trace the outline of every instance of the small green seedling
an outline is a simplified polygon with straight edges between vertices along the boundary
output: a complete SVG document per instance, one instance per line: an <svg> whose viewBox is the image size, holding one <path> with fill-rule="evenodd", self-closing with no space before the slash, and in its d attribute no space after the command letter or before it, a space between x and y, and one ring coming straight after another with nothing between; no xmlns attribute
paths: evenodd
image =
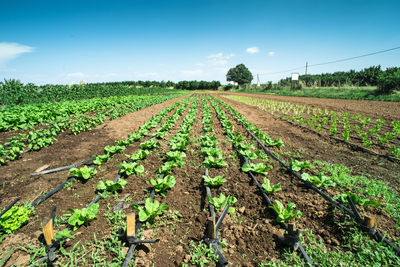
<svg viewBox="0 0 400 267"><path fill-rule="evenodd" d="M297 210L295 210L293 209L297 206L293 203L291 202L290 201L285 209L284 205L280 202L281 201L275 200L276 204L271 207L278 215L276 219L278 223L279 222L285 222L285 223L293 220L297 217L301 217L302 215L301 211Z"/></svg>
<svg viewBox="0 0 400 267"><path fill-rule="evenodd" d="M152 184L155 188L156 192L163 193L174 186L176 183L175 177L174 176L166 175L165 177L161 178L157 178L156 180L152 179L150 180L150 184Z"/></svg>
<svg viewBox="0 0 400 267"><path fill-rule="evenodd" d="M137 175L141 175L144 171L144 169L143 165L139 165L137 162L128 163L124 161L120 164L119 163L118 169L120 173L127 177L133 174Z"/></svg>
<svg viewBox="0 0 400 267"><path fill-rule="evenodd" d="M280 183L274 184L276 185L271 186L270 181L268 178L264 178L264 183L262 184L263 190L266 194L272 194L278 191L282 190Z"/></svg>
<svg viewBox="0 0 400 267"><path fill-rule="evenodd" d="M95 168L91 167L89 167L85 165L86 166L79 168L81 169L75 168L71 168L69 172L69 174L85 180L87 180L91 178L95 175L97 174L97 170Z"/></svg>
<svg viewBox="0 0 400 267"><path fill-rule="evenodd" d="M131 206L139 212L139 220L142 222L146 222L153 223L153 222L157 215L160 215L165 211L169 209L168 205L164 203L161 204L156 200L153 201L151 198L147 198L145 202L145 207L143 208L135 204Z"/></svg>
<svg viewBox="0 0 400 267"><path fill-rule="evenodd" d="M250 171L255 173L267 175L267 170L272 168L274 167L270 165L266 166L265 164L261 163L253 164L255 163L244 163L242 167L242 171L246 172L250 172Z"/></svg>
<svg viewBox="0 0 400 267"><path fill-rule="evenodd" d="M204 175L203 177L204 181L204 184L207 186L216 187L220 186L228 180L224 179L223 180L223 176L218 176L212 177Z"/></svg>
<svg viewBox="0 0 400 267"><path fill-rule="evenodd" d="M69 209L69 210L74 213L66 215L69 216L68 223L72 226L74 231L76 230L82 225L93 220L96 216L98 212L99 208L99 203L95 203L90 206L91 207L80 209Z"/></svg>
<svg viewBox="0 0 400 267"><path fill-rule="evenodd" d="M114 192L124 188L127 183L127 181L123 179L118 179L117 182L114 183L114 182L110 180L100 181L97 186L97 190L101 191Z"/></svg>

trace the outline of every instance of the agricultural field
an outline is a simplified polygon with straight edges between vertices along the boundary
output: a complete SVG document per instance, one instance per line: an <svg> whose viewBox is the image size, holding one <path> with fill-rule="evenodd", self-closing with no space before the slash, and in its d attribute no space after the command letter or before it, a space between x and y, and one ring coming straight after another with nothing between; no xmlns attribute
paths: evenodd
<svg viewBox="0 0 400 267"><path fill-rule="evenodd" d="M160 90L160 94L120 96L5 107L0 110L0 168L1 172L0 207L0 266L45 266L51 261L58 266L354 266L400 266L400 172L400 104L368 101L314 99L239 93L202 91L167 93ZM42 234L47 227L54 228L53 233Z"/></svg>

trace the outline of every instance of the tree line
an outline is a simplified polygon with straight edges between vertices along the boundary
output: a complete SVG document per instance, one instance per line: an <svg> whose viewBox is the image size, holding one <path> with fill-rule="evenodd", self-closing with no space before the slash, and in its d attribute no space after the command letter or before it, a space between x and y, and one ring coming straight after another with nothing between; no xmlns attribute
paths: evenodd
<svg viewBox="0 0 400 267"><path fill-rule="evenodd" d="M334 87L347 85L352 86L378 86L378 89L383 92L389 92L400 89L400 67L393 67L383 70L380 65L362 69L359 71L352 70L345 72L341 71L341 72L314 74L300 75L299 80L301 84L307 87ZM286 78L282 79L278 82L278 86L291 86L291 77Z"/></svg>

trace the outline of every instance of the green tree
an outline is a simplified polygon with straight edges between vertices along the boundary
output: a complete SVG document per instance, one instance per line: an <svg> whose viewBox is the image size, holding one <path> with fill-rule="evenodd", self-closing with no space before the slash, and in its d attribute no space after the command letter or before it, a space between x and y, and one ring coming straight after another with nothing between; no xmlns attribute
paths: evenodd
<svg viewBox="0 0 400 267"><path fill-rule="evenodd" d="M237 83L240 85L251 83L251 82L253 79L253 77L251 73L247 67L243 64L240 64L235 67L230 69L226 75L227 81L232 81Z"/></svg>

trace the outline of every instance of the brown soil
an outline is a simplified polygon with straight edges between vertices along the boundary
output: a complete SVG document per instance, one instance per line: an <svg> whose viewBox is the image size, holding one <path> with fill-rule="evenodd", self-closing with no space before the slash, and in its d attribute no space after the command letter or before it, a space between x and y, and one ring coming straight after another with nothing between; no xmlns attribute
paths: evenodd
<svg viewBox="0 0 400 267"><path fill-rule="evenodd" d="M185 168L175 168L171 174L176 178L176 184L164 197L157 195L156 200L169 204L170 210L156 220L158 223L151 227L143 227L143 235L148 239L160 238L160 243L140 245L132 260L137 266L180 266L183 262L188 263L190 251L189 244L190 240L199 241L203 239L207 220L209 213L202 177L205 172L199 141L202 134L201 116L202 110L200 100L196 120L191 132L191 141L186 150ZM220 229L220 238L224 239L228 244L223 253L230 263L236 266L253 266L260 262L275 261L282 258L284 247L276 242L274 235L283 235L283 229L275 220L275 214L267 206L255 185L247 174L241 171L241 163L227 138L212 106L213 128L219 142L218 147L221 149L229 168L210 169L210 176L223 175L228 181L218 189L212 189L212 195L217 196L221 193L234 196L239 200L234 204L237 213L225 218ZM0 168L4 176L5 187L0 191L0 207L5 206L18 196L31 201L37 197L65 180L68 175L67 171L41 176L30 176L31 173L44 164L49 164L51 168L71 164L86 159L96 153L102 153L104 146L113 144L115 139L122 139L164 108L179 100L175 99L127 115L98 127L91 131L75 136L66 134L59 137L59 141L49 148L24 154L23 158ZM222 99L274 138L281 137L286 145L281 152L283 159L288 160L293 152L298 152L307 160L318 159L348 165L358 175L367 168L369 173L384 181L399 180L396 166L391 162L381 158L375 158L362 152L350 150L347 146L302 130L273 117L259 109L230 100ZM69 208L83 208L96 197L95 188L98 182L105 179L112 180L117 176L119 163L127 159L124 154L132 154L136 152L141 142L148 140L158 127L150 131L149 135L128 147L123 153L115 155L109 162L103 164L94 178L84 183L77 181L69 188L62 190L38 206L29 223L14 234L8 235L0 245L0 259L13 244L31 243L35 248L40 246L39 238L42 224L49 216L51 207L56 204L58 216L67 213ZM272 201L279 200L283 203L293 202L304 214L296 223L296 228L310 230L329 247L340 249L343 234L337 225L332 208L324 199L295 180L276 163L271 161L274 168L267 175L273 184L280 182L283 190L270 197ZM147 197L150 187L147 181L156 176L156 170L165 162L165 153L170 150L167 142L178 130L191 105L190 103L185 111L166 137L157 141L162 145L141 162L145 169L143 176L132 176L127 178L128 184L119 194L119 199L112 197L100 201L100 210L94 221L73 233L77 236L66 245L68 252L77 241L84 245L93 240L93 234L99 240L110 238L112 225L108 222L107 212L118 203L123 196L129 194L133 202L142 201ZM395 231L395 222L384 212L374 209L368 212L377 218L378 229L388 233L391 238L400 236L399 231ZM29 258L21 249L16 249L5 265L26 265ZM235 127L246 138L246 142L253 141L243 127L234 122L233 118L229 116ZM110 252L103 252L108 254L107 258L111 261L113 256ZM338 193L329 188L328 193L333 195ZM87 249L89 254L94 245L90 245ZM132 208L127 208L124 213L132 212ZM263 176L257 176L258 181L262 182ZM62 266L67 259L62 259ZM399 184L395 184L396 188L400 188Z"/></svg>

